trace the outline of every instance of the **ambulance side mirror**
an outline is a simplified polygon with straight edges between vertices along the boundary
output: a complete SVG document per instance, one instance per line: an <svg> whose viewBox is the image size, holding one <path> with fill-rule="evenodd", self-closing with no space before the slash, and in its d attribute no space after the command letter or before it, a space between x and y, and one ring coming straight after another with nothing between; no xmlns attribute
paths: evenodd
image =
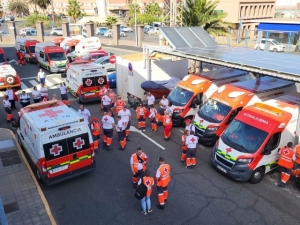
<svg viewBox="0 0 300 225"><path fill-rule="evenodd" d="M270 155L272 150L270 145L266 145L264 149L261 154L262 155Z"/></svg>

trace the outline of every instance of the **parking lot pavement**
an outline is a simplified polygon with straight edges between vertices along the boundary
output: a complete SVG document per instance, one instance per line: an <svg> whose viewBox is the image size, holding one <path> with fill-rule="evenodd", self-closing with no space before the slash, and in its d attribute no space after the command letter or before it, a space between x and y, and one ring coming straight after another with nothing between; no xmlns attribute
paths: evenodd
<svg viewBox="0 0 300 225"><path fill-rule="evenodd" d="M6 129L0 128L0 156L1 160L0 167L0 195L2 202L5 215L0 213L0 224L18 225L21 224L25 225L40 224L55 224L55 221L52 215L47 202L38 184L30 170L21 148L17 145L17 140L12 132ZM6 216L3 219L2 216Z"/></svg>

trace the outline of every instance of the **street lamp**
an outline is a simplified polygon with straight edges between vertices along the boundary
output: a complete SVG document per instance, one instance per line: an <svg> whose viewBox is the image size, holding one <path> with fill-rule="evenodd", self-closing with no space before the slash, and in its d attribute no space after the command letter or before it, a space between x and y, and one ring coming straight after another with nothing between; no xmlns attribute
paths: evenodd
<svg viewBox="0 0 300 225"><path fill-rule="evenodd" d="M52 16L53 24L55 22L54 9L54 0L52 0Z"/></svg>
<svg viewBox="0 0 300 225"><path fill-rule="evenodd" d="M137 4L136 0L135 1L134 6L134 10L135 24L135 35L136 43L136 47L138 47L138 43L137 28L137 20L136 5Z"/></svg>

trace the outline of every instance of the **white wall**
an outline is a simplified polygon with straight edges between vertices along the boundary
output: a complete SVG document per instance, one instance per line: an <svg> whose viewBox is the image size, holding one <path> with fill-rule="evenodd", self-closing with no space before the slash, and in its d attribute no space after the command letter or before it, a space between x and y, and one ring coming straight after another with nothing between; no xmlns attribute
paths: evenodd
<svg viewBox="0 0 300 225"><path fill-rule="evenodd" d="M148 68L144 69L144 62L143 60L131 62L133 70L133 76L129 75L128 65L130 61L121 57L117 57L116 74L117 72L117 93L124 98L128 97L127 96L127 92L128 92L144 100L145 100L144 90L140 86L142 82L148 80L147 75L147 69ZM172 77L176 77L182 79L188 72L188 60L184 59L185 60L176 61L172 62L171 59L155 59L151 61L151 76L150 80L168 80Z"/></svg>

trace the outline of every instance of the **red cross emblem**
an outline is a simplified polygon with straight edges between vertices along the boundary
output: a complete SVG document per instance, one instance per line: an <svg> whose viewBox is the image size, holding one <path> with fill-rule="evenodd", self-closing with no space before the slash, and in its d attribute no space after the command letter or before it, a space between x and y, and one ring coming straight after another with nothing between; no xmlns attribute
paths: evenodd
<svg viewBox="0 0 300 225"><path fill-rule="evenodd" d="M147 186L149 186L151 182L149 181L151 180L148 180L145 182Z"/></svg>
<svg viewBox="0 0 300 225"><path fill-rule="evenodd" d="M202 123L205 121L203 120L198 121L201 123Z"/></svg>
<svg viewBox="0 0 300 225"><path fill-rule="evenodd" d="M53 147L50 149L50 154L51 154L55 156L57 156L61 154L59 153L63 151L63 150L61 146L57 144L51 146Z"/></svg>
<svg viewBox="0 0 300 225"><path fill-rule="evenodd" d="M284 154L285 155L286 155L290 152L286 149L285 148L283 152Z"/></svg>
<svg viewBox="0 0 300 225"><path fill-rule="evenodd" d="M196 139L195 140L193 136L191 140L194 144L194 142Z"/></svg>
<svg viewBox="0 0 300 225"><path fill-rule="evenodd" d="M87 86L91 86L92 82L92 80L91 79L87 79L85 82L85 83Z"/></svg>
<svg viewBox="0 0 300 225"><path fill-rule="evenodd" d="M104 121L107 122L108 120L108 118L106 117L104 117Z"/></svg>
<svg viewBox="0 0 300 225"><path fill-rule="evenodd" d="M83 49L85 49L85 46L82 46Z"/></svg>
<svg viewBox="0 0 300 225"><path fill-rule="evenodd" d="M82 148L82 147L85 143L84 139L82 139L79 137L78 139L77 137L73 143L73 147L77 149L78 150Z"/></svg>
<svg viewBox="0 0 300 225"><path fill-rule="evenodd" d="M101 77L98 79L98 83L100 84L103 84L105 80Z"/></svg>
<svg viewBox="0 0 300 225"><path fill-rule="evenodd" d="M231 148L226 148L226 153L228 153L232 152Z"/></svg>
<svg viewBox="0 0 300 225"><path fill-rule="evenodd" d="M168 172L168 168L165 167L164 170L164 172Z"/></svg>
<svg viewBox="0 0 300 225"><path fill-rule="evenodd" d="M59 113L63 113L63 110L59 110L55 111L51 109L47 110L45 110L44 113L39 115L39 117L45 117L47 116L51 118L57 117Z"/></svg>
<svg viewBox="0 0 300 225"><path fill-rule="evenodd" d="M10 84L11 83L13 82L13 78L12 77L8 77L7 80Z"/></svg>

